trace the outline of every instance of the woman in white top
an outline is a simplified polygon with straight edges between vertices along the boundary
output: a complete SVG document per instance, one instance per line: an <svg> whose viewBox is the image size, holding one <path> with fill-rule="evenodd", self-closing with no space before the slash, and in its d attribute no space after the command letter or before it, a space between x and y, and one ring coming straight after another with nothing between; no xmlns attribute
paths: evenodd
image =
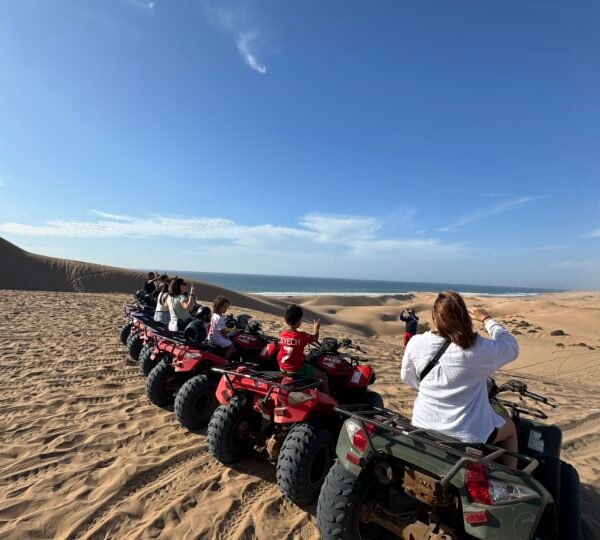
<svg viewBox="0 0 600 540"><path fill-rule="evenodd" d="M168 327L170 331L182 331L192 318L190 314L195 304L194 289L192 284L189 296L186 295L188 284L181 278L177 278L171 282L169 289L169 296L167 300L170 314L170 321Z"/></svg>
<svg viewBox="0 0 600 540"><path fill-rule="evenodd" d="M226 316L225 315L231 304L231 302L226 298L222 296L217 296L213 303L213 313L210 324L208 339L215 345L225 348L224 356L227 360L235 350L232 342L227 336L225 321Z"/></svg>
<svg viewBox="0 0 600 540"><path fill-rule="evenodd" d="M438 295L432 311L433 331L414 336L407 344L402 362L401 379L419 391L414 404L412 424L417 427L435 430L468 442L485 442L497 445L515 453L518 449L516 429L512 420L502 417L493 410L489 402L486 379L501 367L517 358L519 349L516 339L483 309L479 308L468 310L462 297L454 291L444 291ZM450 344L437 363L426 375L420 375L448 339ZM492 339L484 338L473 332L472 318L484 324ZM504 456L504 463L516 468L516 457Z"/></svg>
<svg viewBox="0 0 600 540"><path fill-rule="evenodd" d="M161 323L166 324L170 323L170 314L168 304L168 294L169 284L165 282L160 287L159 294L158 292L154 318L154 320Z"/></svg>

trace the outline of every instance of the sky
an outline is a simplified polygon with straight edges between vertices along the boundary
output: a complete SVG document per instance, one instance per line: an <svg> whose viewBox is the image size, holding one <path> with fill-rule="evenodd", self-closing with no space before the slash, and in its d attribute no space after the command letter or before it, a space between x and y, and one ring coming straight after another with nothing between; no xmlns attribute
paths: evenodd
<svg viewBox="0 0 600 540"><path fill-rule="evenodd" d="M3 0L0 7L0 236L27 250L46 255L133 268L141 268L584 289L600 289L600 7L599 1L432 1L266 0L254 1L178 0Z"/></svg>

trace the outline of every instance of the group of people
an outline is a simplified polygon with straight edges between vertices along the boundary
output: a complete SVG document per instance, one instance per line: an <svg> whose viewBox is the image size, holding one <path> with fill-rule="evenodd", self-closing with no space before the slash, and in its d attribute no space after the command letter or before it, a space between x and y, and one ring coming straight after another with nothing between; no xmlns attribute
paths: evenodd
<svg viewBox="0 0 600 540"><path fill-rule="evenodd" d="M482 308L468 309L461 295L453 291L444 291L437 296L432 309L432 330L417 335L419 318L414 309L403 310L398 318L406 323L404 338L405 349L400 374L403 381L416 389L418 393L414 404L412 422L414 426L441 432L467 442L480 442L498 445L513 453L518 451L516 427L512 420L495 412L488 399L487 378L497 370L517 358L520 349L515 337ZM280 334L280 349L277 360L281 371L291 377L307 376L321 379L321 391L329 392L327 374L305 362L304 349L310 343L319 340L320 322L314 320L312 334L299 330L304 316L301 306L289 305L284 316L286 327ZM169 324L169 330L180 330L188 324L196 301L193 284L187 293L188 284L181 278L158 277L150 273L148 283L159 282L155 319ZM230 356L235 348L226 333L225 314L232 304L226 297L218 296L214 302L208 338L211 342L224 348L226 358ZM473 328L474 322L483 324L490 338L479 335ZM507 454L503 459L506 465L516 468L516 458Z"/></svg>
<svg viewBox="0 0 600 540"><path fill-rule="evenodd" d="M184 279L177 276L170 277L165 274L158 275L154 272L150 272L143 289L156 300L154 320L167 325L170 331L183 331L192 320L192 311L197 307L193 284L189 285ZM217 296L213 302L211 319L208 331L208 339L215 345L223 348L225 358L229 358L234 351L233 342L227 337L226 320L226 313L231 305L231 301L223 296Z"/></svg>

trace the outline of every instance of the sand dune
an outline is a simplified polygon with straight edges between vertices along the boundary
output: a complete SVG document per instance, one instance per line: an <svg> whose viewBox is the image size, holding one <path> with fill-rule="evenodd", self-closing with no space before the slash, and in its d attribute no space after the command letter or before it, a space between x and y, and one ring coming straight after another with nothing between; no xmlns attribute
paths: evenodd
<svg viewBox="0 0 600 540"><path fill-rule="evenodd" d="M48 259L17 251L0 275L0 286L4 288L21 275L30 275L30 289L51 285L53 292L3 290L0 299L0 425L0 537L11 539L34 538L101 538L316 539L315 506L301 509L283 499L275 484L275 469L259 455L228 469L210 458L203 431L189 432L179 427L172 412L154 407L147 400L138 367L127 362L127 353L116 337L128 294L75 292L69 276L81 276L94 265ZM468 303L485 305L518 336L522 355L498 376L502 379L516 376L528 382L532 391L554 398L559 407L549 412L549 421L563 428L563 458L576 466L581 476L584 531L587 538L599 538L600 472L600 381L598 375L600 359L600 293L565 293L528 298L468 298ZM330 297L323 304L319 298L304 299L304 305L333 324L323 329L324 335L349 336L365 350L378 375L374 388L382 394L387 406L410 413L415 393L399 381L402 325L394 318L401 307L415 307L423 321L428 321L433 294L416 294L410 297L388 299L379 304ZM234 312L246 311L262 321L266 333L276 334L281 327L280 311L287 300L258 298L226 291L235 301ZM125 286L129 278L136 288L143 279L139 273L105 271L77 282L88 288ZM203 300L209 300L220 288L205 284L198 286ZM350 332L349 323L362 330L362 335ZM13 265L22 264L21 273ZM560 329L563 335L550 335Z"/></svg>

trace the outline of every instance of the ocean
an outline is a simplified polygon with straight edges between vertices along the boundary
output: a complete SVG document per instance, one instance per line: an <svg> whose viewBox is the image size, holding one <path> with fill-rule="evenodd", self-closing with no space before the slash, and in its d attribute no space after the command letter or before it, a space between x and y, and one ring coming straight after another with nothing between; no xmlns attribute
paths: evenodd
<svg viewBox="0 0 600 540"><path fill-rule="evenodd" d="M438 283L345 279L244 274L179 271L168 271L169 275L179 275L211 283L243 293L252 293L270 296L305 296L334 294L347 296L358 295L366 295L370 296L389 295L411 292L439 292L445 290L454 290L467 295L514 296L526 296L549 292L559 292L558 290L534 288Z"/></svg>

